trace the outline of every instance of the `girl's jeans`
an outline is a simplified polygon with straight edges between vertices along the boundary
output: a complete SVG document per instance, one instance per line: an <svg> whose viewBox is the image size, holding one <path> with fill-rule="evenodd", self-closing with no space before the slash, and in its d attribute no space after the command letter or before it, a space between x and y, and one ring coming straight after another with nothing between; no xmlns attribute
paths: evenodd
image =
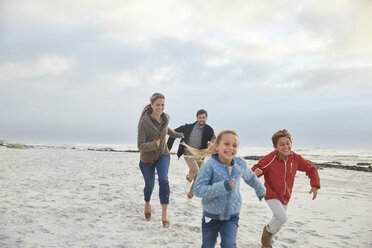
<svg viewBox="0 0 372 248"><path fill-rule="evenodd" d="M150 202L152 193L155 183L155 167L158 175L159 189L159 196L161 204L169 204L169 197L170 191L168 179L168 173L170 162L170 154L160 157L152 166L150 166L145 164L140 161L139 165L143 176L145 181L144 194L144 198L145 202Z"/></svg>
<svg viewBox="0 0 372 248"><path fill-rule="evenodd" d="M236 240L239 218L239 216L235 216L228 220L221 220L211 219L207 217L203 216L202 221L202 237L203 239L202 248L214 248L217 240L218 233L220 233L221 241L221 248L236 248Z"/></svg>
<svg viewBox="0 0 372 248"><path fill-rule="evenodd" d="M287 220L287 215L286 213L287 205L283 205L281 201L276 199L271 199L266 201L268 205L272 211L273 212L273 216L271 220L267 226L267 230L271 233L273 233L275 234Z"/></svg>

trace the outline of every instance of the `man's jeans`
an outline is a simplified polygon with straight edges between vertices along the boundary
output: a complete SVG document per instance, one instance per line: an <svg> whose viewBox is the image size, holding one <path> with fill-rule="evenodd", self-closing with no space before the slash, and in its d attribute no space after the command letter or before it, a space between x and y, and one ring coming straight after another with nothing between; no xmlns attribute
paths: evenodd
<svg viewBox="0 0 372 248"><path fill-rule="evenodd" d="M203 241L202 248L214 248L217 240L218 233L220 233L221 241L221 248L232 248L236 247L236 240L239 218L239 216L232 217L230 220L220 220L212 219L203 216L202 221L202 233Z"/></svg>
<svg viewBox="0 0 372 248"><path fill-rule="evenodd" d="M159 196L161 204L169 204L169 197L170 191L168 179L168 173L170 162L170 154L163 156L158 160L151 166L145 164L140 161L139 165L143 176L145 181L144 194L144 198L145 202L150 202L152 193L155 183L155 167L158 175L159 189Z"/></svg>

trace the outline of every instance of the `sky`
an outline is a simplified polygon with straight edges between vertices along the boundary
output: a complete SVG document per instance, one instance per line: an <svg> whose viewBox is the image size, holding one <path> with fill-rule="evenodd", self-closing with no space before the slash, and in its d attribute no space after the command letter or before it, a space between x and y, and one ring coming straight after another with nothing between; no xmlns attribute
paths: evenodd
<svg viewBox="0 0 372 248"><path fill-rule="evenodd" d="M271 135L284 127L291 133L294 147L372 148L372 14L372 0L301 0L297 1L241 0L138 0L134 1L104 0L0 0L0 139L11 143L70 144L136 144L138 116L154 92L165 94L165 112L169 114L171 128L196 121L196 110L203 108L208 111L208 123L218 132L224 129L235 129L239 135L241 146L271 147Z"/></svg>

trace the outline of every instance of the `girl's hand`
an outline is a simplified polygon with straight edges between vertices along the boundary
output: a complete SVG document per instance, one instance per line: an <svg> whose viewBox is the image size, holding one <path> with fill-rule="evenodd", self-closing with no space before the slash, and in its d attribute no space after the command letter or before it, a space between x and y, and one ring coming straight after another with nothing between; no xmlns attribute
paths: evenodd
<svg viewBox="0 0 372 248"><path fill-rule="evenodd" d="M261 169L257 168L254 170L255 175L258 177L258 175L262 174L263 172Z"/></svg>
<svg viewBox="0 0 372 248"><path fill-rule="evenodd" d="M309 194L313 193L313 197L312 200L316 199L317 195L317 191L318 189L314 187L312 187L309 193Z"/></svg>
<svg viewBox="0 0 372 248"><path fill-rule="evenodd" d="M231 189L234 189L235 188L234 183L234 179L233 179L229 181L228 181Z"/></svg>

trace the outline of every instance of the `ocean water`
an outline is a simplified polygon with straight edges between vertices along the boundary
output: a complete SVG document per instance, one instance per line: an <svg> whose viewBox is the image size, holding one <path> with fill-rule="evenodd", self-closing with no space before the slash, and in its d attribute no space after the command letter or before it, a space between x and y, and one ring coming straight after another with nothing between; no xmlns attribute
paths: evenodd
<svg viewBox="0 0 372 248"><path fill-rule="evenodd" d="M330 163L343 165L348 166L363 166L361 167L372 165L372 149L338 149L315 147L313 148L293 148L293 151L301 155L305 158L313 162L318 163ZM118 151L138 150L136 145L130 144L115 145L105 144L97 144L93 145L89 144L77 144L75 147L79 149L83 149L92 148L96 149L103 148L111 148ZM238 156L262 156L267 154L272 151L273 151L273 147L250 147L240 146L238 152ZM178 144L173 146L172 152L177 152Z"/></svg>
<svg viewBox="0 0 372 248"><path fill-rule="evenodd" d="M293 148L293 151L301 155L308 160L318 163L331 163L349 166L365 166L372 165L372 150L366 149L337 149L314 147L316 148ZM241 156L258 155L256 156L264 155L268 153L273 150L273 148L251 147L240 147L239 154Z"/></svg>

